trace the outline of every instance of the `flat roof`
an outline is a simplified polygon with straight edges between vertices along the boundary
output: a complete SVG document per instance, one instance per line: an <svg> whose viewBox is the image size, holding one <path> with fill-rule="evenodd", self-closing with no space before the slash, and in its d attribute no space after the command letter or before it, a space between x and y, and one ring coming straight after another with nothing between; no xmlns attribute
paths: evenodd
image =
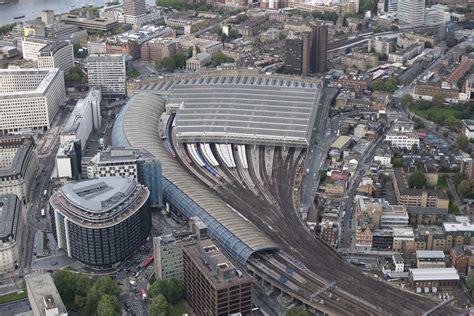
<svg viewBox="0 0 474 316"><path fill-rule="evenodd" d="M0 69L0 80L4 80L2 77L13 75L43 75L43 79L39 84L34 90L30 90L9 92L0 92L0 98L5 99L22 97L35 96L43 96L52 82L60 73L60 68L52 68L48 69L44 68L36 68L34 69Z"/></svg>
<svg viewBox="0 0 474 316"><path fill-rule="evenodd" d="M410 273L412 276L414 281L419 281L442 280L459 280L460 278L458 274L456 269L452 267L447 268L433 268L413 269L409 269Z"/></svg>
<svg viewBox="0 0 474 316"><path fill-rule="evenodd" d="M100 89L91 87L86 97L78 100L73 110L65 124L61 133L62 135L69 134L75 134L83 121L83 119L87 116L87 112L91 112L92 102L97 99L101 92Z"/></svg>
<svg viewBox="0 0 474 316"><path fill-rule="evenodd" d="M272 240L225 203L205 186L184 170L177 160L171 158L162 141L157 128L161 116L165 109L165 101L154 93L142 92L132 97L122 111L114 125L113 136L113 145L130 146L148 149L162 164L162 176L174 185L180 191L186 195L208 214L205 223L215 223L216 221L222 225L253 251L268 249L277 249L278 247ZM213 228L209 226L209 231Z"/></svg>
<svg viewBox="0 0 474 316"><path fill-rule="evenodd" d="M11 148L16 148L16 152L12 161L9 167L0 170L0 178L5 177L17 177L17 175L22 175L23 177L29 162L26 158L31 151L35 150L35 146L33 139L31 138L13 135L9 135L0 137L0 153L4 148L10 152Z"/></svg>
<svg viewBox="0 0 474 316"><path fill-rule="evenodd" d="M287 144L305 148L309 143L319 98L320 87L304 87L296 80L277 80L270 78L227 76L205 78L198 80L186 80L174 85L167 101L173 104L180 104L176 117L176 135L178 140L189 142L218 142Z"/></svg>
<svg viewBox="0 0 474 316"><path fill-rule="evenodd" d="M455 232L459 231L463 232L466 231L473 232L474 230L474 225L470 223L462 222L464 223L454 222L445 222L444 221L443 226L444 231L449 232Z"/></svg>
<svg viewBox="0 0 474 316"><path fill-rule="evenodd" d="M27 285L28 296L34 298L30 302L33 306L33 304L37 307L39 311L39 315L46 315L45 309L58 308L60 314L62 315L67 313L66 308L62 300L50 274L48 273L43 273L41 274L36 274L25 277L26 287Z"/></svg>
<svg viewBox="0 0 474 316"><path fill-rule="evenodd" d="M7 194L3 195L0 195L0 239L5 241L10 238L15 239L17 238L16 234L16 230L18 225L19 218L21 210L21 206L20 202L18 198L15 194Z"/></svg>
<svg viewBox="0 0 474 316"><path fill-rule="evenodd" d="M337 138L331 146L331 148L336 148L340 150L341 149L352 139L350 136L342 135Z"/></svg>
<svg viewBox="0 0 474 316"><path fill-rule="evenodd" d="M416 253L417 258L445 258L445 255L443 251L427 250L417 250Z"/></svg>

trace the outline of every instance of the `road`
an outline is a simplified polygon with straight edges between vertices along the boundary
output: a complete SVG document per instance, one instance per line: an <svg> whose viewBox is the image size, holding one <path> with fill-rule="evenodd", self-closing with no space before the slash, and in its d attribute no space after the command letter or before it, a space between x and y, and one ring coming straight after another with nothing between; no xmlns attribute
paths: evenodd
<svg viewBox="0 0 474 316"><path fill-rule="evenodd" d="M321 101L321 109L318 116L315 120L308 152L304 167L305 173L302 183L301 206L310 208L313 207L313 198L319 182L319 171L326 159L329 147L336 136L336 131L331 129L332 132L326 133L327 122L329 118L329 111L332 100L336 97L338 90L333 88L325 88L322 90ZM325 135L325 132L327 137L320 137L320 135ZM332 122L332 123L336 122L335 118Z"/></svg>

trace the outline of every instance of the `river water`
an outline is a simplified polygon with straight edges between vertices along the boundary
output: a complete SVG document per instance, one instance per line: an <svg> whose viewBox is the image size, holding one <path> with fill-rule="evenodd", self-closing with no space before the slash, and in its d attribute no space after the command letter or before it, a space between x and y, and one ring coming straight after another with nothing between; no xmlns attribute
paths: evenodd
<svg viewBox="0 0 474 316"><path fill-rule="evenodd" d="M70 11L71 6L79 7L91 4L95 6L103 6L106 0L0 0L0 2L7 2L7 4L0 5L0 25L6 24L19 21L27 21L39 17L41 10L50 9L54 10L56 14ZM25 14L25 18L18 19L14 19L15 16L21 16ZM147 4L154 4L154 0L147 0Z"/></svg>

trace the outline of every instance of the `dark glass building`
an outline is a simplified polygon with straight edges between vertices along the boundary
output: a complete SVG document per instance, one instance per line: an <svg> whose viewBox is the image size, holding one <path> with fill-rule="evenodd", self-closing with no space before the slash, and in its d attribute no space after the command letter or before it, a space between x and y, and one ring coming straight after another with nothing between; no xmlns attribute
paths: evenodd
<svg viewBox="0 0 474 316"><path fill-rule="evenodd" d="M60 248L64 249L69 256L93 268L100 269L112 268L124 260L141 246L149 235L151 228L151 218L149 196L149 190L144 186L131 179L119 177L109 177L66 184L50 197L53 232Z"/></svg>
<svg viewBox="0 0 474 316"><path fill-rule="evenodd" d="M310 71L314 73L322 73L326 71L328 38L328 29L327 25L321 24L312 25L312 30L311 35L312 35L310 63Z"/></svg>

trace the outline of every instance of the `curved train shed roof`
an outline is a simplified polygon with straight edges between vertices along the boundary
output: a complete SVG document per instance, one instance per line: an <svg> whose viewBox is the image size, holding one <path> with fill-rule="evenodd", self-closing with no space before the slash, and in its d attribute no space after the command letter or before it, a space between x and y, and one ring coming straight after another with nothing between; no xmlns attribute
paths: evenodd
<svg viewBox="0 0 474 316"><path fill-rule="evenodd" d="M142 92L132 97L122 111L114 125L113 134L113 146L129 146L145 148L157 157L162 162L164 194L168 200L173 199L172 203L182 205L182 212L190 212L186 216L199 216L208 226L209 234L218 241L236 258L243 263L248 259L253 252L263 250L279 248L273 241L229 206L202 184L197 181L183 169L176 160L170 157L160 137L158 129L159 119L165 108L165 101L155 94L148 92Z"/></svg>

